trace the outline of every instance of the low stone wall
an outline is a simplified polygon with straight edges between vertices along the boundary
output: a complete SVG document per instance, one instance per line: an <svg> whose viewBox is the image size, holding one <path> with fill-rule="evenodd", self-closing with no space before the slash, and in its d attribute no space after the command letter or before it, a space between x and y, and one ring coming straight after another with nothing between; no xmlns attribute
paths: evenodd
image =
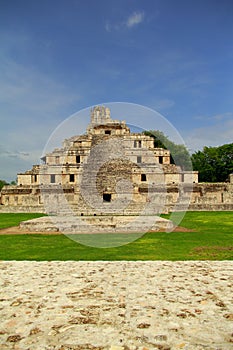
<svg viewBox="0 0 233 350"><path fill-rule="evenodd" d="M206 204L190 204L188 210L189 211L233 211L233 203L231 204L208 204L204 203Z"/></svg>
<svg viewBox="0 0 233 350"><path fill-rule="evenodd" d="M45 211L44 206L14 206L0 205L0 213L45 213Z"/></svg>
<svg viewBox="0 0 233 350"><path fill-rule="evenodd" d="M134 194L134 198L126 205L123 199L119 203L119 208L112 209L114 201L111 203L103 203L103 213L106 214L108 205L112 214L131 215L137 215L143 212L144 208L147 207L146 214L153 214L160 213L161 209L164 207L164 212L184 210L201 211L205 210L210 211L233 210L233 183L200 183L194 184L182 183L180 184L171 184L165 187L155 189L157 195L154 197L155 203L147 203L148 190L146 186L139 189L138 194ZM51 214L55 213L64 214L66 210L70 215L70 210L79 215L87 215L102 214L99 206L95 209L95 203L91 206L91 198L86 201L83 199L79 192L76 193L74 188L65 188L65 197L68 203L64 203L64 195L62 190L51 187L48 191L47 207L51 206ZM2 205L0 205L0 212L37 212L41 213L45 212L39 189L32 194L30 192L27 196L23 193L13 191L13 186L12 186L2 194ZM5 192L9 201L6 205L6 196ZM166 203L165 207L162 203Z"/></svg>

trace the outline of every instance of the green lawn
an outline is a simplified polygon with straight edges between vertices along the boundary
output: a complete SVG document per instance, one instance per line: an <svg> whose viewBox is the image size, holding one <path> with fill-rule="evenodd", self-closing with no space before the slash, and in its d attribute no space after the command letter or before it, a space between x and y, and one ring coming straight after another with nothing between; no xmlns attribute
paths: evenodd
<svg viewBox="0 0 233 350"><path fill-rule="evenodd" d="M95 248L82 245L74 241L63 235L0 235L0 260L174 260L233 260L233 212L228 212L187 212L180 226L195 230L191 232L148 233L135 241L126 245L114 248ZM8 214L0 214L0 227L8 227L13 225L17 225L20 221L35 217L41 216L41 214ZM169 215L163 215L163 217L169 218Z"/></svg>
<svg viewBox="0 0 233 350"><path fill-rule="evenodd" d="M20 225L18 224L22 221L30 220L31 219L40 217L45 215L46 214L32 213L0 213L0 229Z"/></svg>

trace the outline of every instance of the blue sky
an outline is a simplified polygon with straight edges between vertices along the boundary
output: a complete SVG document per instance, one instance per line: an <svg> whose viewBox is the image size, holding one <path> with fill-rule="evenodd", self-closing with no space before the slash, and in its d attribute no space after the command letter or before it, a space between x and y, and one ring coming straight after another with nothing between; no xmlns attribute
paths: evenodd
<svg viewBox="0 0 233 350"><path fill-rule="evenodd" d="M233 126L233 0L202 0L188 1L144 0L104 1L85 0L52 1L0 0L0 117L1 121L0 138L0 178L8 180L15 179L16 173L31 168L32 164L37 164L47 141L54 129L68 117L78 111L93 105L111 102L123 102L139 104L158 111L178 130L190 150L202 149L203 145L214 146L232 142ZM145 124L146 128L157 129L156 122L152 117L150 122ZM134 125L144 125L143 116L136 115ZM121 115L113 117L121 120Z"/></svg>

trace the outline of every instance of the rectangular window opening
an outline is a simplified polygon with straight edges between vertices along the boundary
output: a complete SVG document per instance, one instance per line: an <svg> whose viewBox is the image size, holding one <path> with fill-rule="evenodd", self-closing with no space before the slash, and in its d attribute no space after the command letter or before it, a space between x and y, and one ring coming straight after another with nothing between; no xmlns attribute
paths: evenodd
<svg viewBox="0 0 233 350"><path fill-rule="evenodd" d="M225 194L221 193L221 202L224 203L224 195Z"/></svg>
<svg viewBox="0 0 233 350"><path fill-rule="evenodd" d="M159 156L159 163L162 164L163 164L163 156Z"/></svg>
<svg viewBox="0 0 233 350"><path fill-rule="evenodd" d="M55 183L55 174L51 174L53 175L50 175L50 183Z"/></svg>
<svg viewBox="0 0 233 350"><path fill-rule="evenodd" d="M107 135L111 135L111 130L105 130L105 134Z"/></svg>
<svg viewBox="0 0 233 350"><path fill-rule="evenodd" d="M140 149L142 145L142 141L140 139L138 142L138 146Z"/></svg>
<svg viewBox="0 0 233 350"><path fill-rule="evenodd" d="M80 155L77 155L76 158L76 163L80 163Z"/></svg>
<svg viewBox="0 0 233 350"><path fill-rule="evenodd" d="M142 157L141 156L137 156L137 163L141 163L142 161Z"/></svg>
<svg viewBox="0 0 233 350"><path fill-rule="evenodd" d="M103 196L103 201L106 202L111 202L111 194L107 193L104 193Z"/></svg>
<svg viewBox="0 0 233 350"><path fill-rule="evenodd" d="M75 180L75 175L74 174L70 174L70 182L74 182Z"/></svg>
<svg viewBox="0 0 233 350"><path fill-rule="evenodd" d="M147 181L146 174L141 174L141 181Z"/></svg>

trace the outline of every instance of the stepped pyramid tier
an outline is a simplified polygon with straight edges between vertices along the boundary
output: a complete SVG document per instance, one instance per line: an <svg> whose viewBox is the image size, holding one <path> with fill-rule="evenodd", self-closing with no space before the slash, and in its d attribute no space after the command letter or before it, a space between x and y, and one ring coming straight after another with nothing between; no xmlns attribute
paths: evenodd
<svg viewBox="0 0 233 350"><path fill-rule="evenodd" d="M78 215L82 216L95 215L154 215L174 209L180 203L183 211L185 200L191 198L193 185L198 182L198 172L184 171L179 167L170 163L170 150L154 147L154 138L140 133L131 132L125 121L116 120L111 118L110 108L102 106L96 106L90 110L90 121L85 134L73 136L64 140L60 148L56 148L42 157L42 164L33 166L31 170L18 174L17 185L4 187L1 194L1 204L6 208L15 208L19 211L44 211L50 214L67 216Z"/></svg>

